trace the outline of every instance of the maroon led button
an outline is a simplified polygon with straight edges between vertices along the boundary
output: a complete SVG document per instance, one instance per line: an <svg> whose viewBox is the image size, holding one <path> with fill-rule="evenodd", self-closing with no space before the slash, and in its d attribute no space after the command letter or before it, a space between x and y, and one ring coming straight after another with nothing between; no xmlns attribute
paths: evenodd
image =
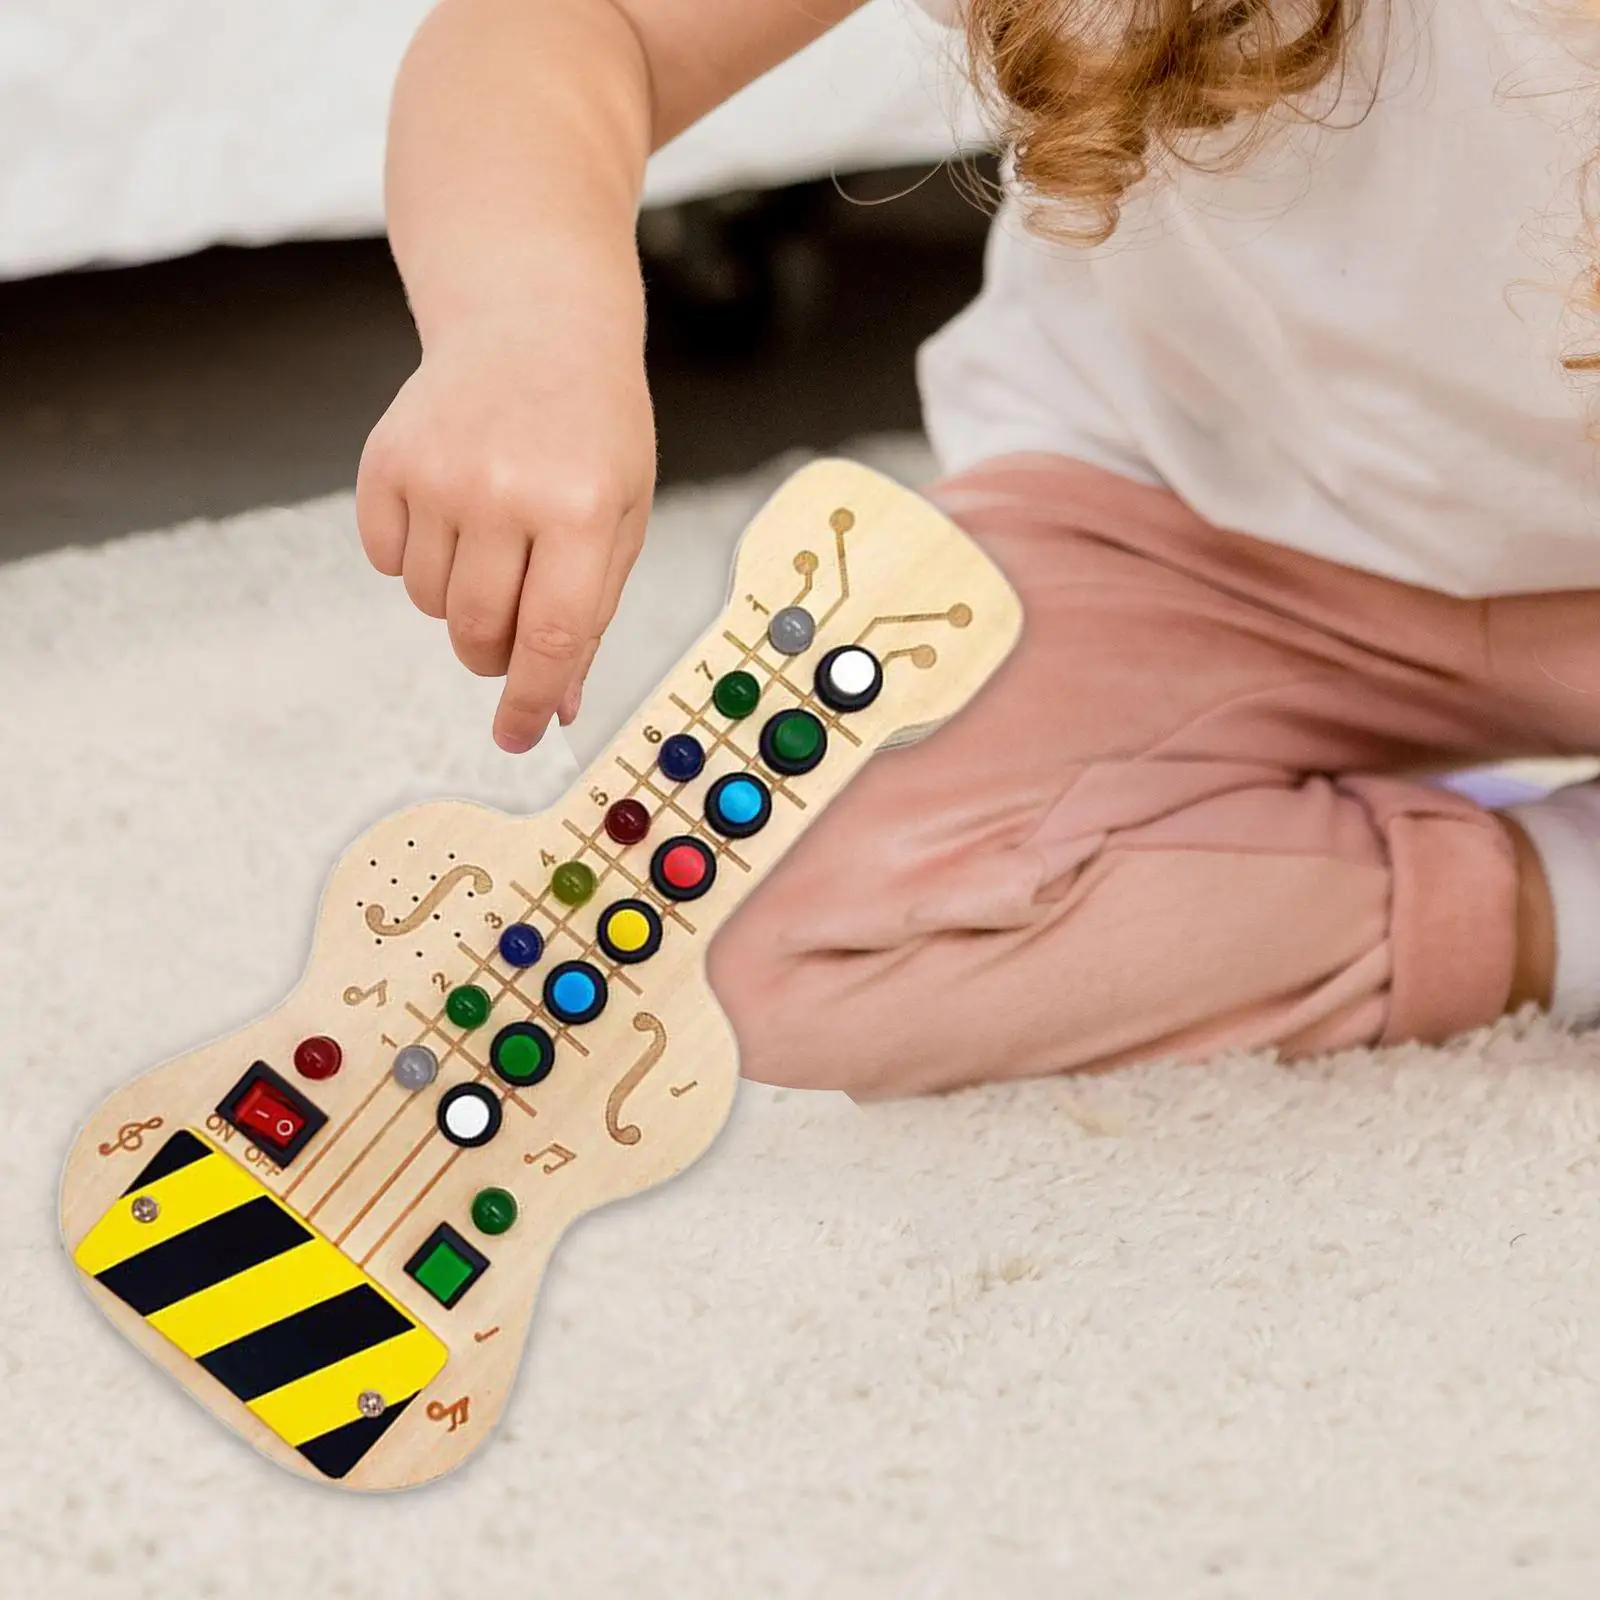
<svg viewBox="0 0 1600 1600"><path fill-rule="evenodd" d="M697 899L710 888L716 873L715 854L703 841L689 836L678 836L663 843L654 854L651 864L651 879L655 888L666 898L679 901Z"/></svg>
<svg viewBox="0 0 1600 1600"><path fill-rule="evenodd" d="M304 1077L315 1080L328 1079L340 1070L342 1063L342 1049L334 1039L324 1036L313 1036L305 1039L296 1047L293 1058L295 1068Z"/></svg>
<svg viewBox="0 0 1600 1600"><path fill-rule="evenodd" d="M607 811L604 821L605 830L611 839L622 845L632 845L644 839L650 828L650 814L644 805L636 799L626 798L616 801Z"/></svg>

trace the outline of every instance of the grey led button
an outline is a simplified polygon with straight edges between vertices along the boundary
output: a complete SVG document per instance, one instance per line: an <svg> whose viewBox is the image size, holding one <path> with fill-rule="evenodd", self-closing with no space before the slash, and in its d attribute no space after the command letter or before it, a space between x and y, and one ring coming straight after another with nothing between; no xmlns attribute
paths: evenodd
<svg viewBox="0 0 1600 1600"><path fill-rule="evenodd" d="M801 606L791 606L782 609L772 616L768 629L768 639L776 650L785 655L798 655L807 650L814 641L816 624L810 613Z"/></svg>

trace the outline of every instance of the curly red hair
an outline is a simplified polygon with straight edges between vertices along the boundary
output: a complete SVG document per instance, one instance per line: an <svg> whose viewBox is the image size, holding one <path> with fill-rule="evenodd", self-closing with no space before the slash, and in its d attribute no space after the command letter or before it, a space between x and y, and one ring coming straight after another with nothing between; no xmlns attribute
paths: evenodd
<svg viewBox="0 0 1600 1600"><path fill-rule="evenodd" d="M1337 78L1346 65L1351 37L1365 7L1364 0L965 0L970 59L1031 206L1036 227L1074 242L1099 243L1115 231L1125 194L1164 160L1198 166L1190 136L1232 129L1221 164L1242 165L1260 141L1268 112ZM1206 165L1215 170L1220 160L1210 143Z"/></svg>

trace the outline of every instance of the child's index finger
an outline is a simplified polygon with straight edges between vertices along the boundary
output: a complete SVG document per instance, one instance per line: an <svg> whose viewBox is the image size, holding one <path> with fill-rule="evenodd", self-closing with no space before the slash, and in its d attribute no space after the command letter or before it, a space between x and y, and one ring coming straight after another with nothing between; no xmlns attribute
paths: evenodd
<svg viewBox="0 0 1600 1600"><path fill-rule="evenodd" d="M523 587L514 642L494 726L495 741L507 750L518 754L532 747L542 735L593 640L611 555L610 540L567 534L545 534L536 538Z"/></svg>

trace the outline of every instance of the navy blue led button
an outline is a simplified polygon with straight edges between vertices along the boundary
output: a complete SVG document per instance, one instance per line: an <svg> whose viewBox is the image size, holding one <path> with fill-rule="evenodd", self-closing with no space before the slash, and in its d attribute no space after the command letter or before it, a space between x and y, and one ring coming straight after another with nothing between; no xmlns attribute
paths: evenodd
<svg viewBox="0 0 1600 1600"><path fill-rule="evenodd" d="M498 943L499 953L508 964L518 968L527 968L537 963L543 954L544 944L543 938L537 929L526 924L515 923L503 928Z"/></svg>
<svg viewBox="0 0 1600 1600"><path fill-rule="evenodd" d="M725 837L743 838L754 834L765 826L771 815L771 795L766 785L752 774L736 773L718 779L707 793L705 805L706 819L710 826Z"/></svg>
<svg viewBox="0 0 1600 1600"><path fill-rule="evenodd" d="M673 782L689 782L698 776L704 767L705 753L699 741L688 734L674 734L664 740L658 753L658 765L663 775Z"/></svg>
<svg viewBox="0 0 1600 1600"><path fill-rule="evenodd" d="M567 1025L586 1023L599 1015L607 1003L608 990L605 978L592 964L581 961L567 961L555 967L546 978L543 989L544 1006L556 1020Z"/></svg>

